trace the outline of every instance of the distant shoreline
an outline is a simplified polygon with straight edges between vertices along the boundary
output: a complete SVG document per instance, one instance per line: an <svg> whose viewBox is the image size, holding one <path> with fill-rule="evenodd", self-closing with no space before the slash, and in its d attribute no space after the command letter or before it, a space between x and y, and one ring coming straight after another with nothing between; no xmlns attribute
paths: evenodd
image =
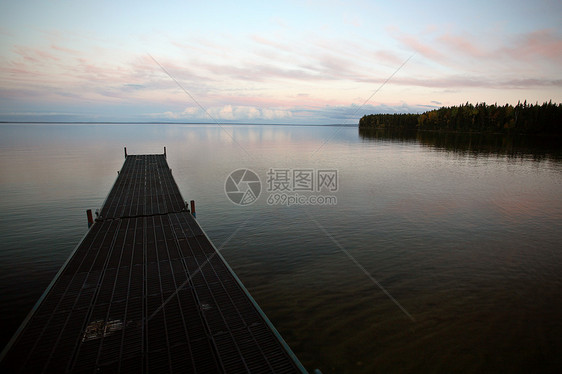
<svg viewBox="0 0 562 374"><path fill-rule="evenodd" d="M404 130L439 131L474 133L487 133L537 135L562 135L562 104L547 103L531 105L518 103L515 107L510 105L500 106L483 103L474 105L468 103L458 106L444 107L419 114L371 114L362 117L359 122L359 128Z"/></svg>
<svg viewBox="0 0 562 374"><path fill-rule="evenodd" d="M45 125L70 125L74 124L79 125L202 125L225 126L274 126L313 127L317 126L328 127L344 127L357 128L358 124L294 124L272 123L267 124L253 123L245 123L241 122L231 123L196 122L140 122L128 121L124 122L114 121L0 121L0 125L7 124L22 124Z"/></svg>
<svg viewBox="0 0 562 374"><path fill-rule="evenodd" d="M414 134L419 132L422 133L427 133L449 135L449 134L470 135L487 135L506 136L508 135L519 136L554 137L557 138L562 137L562 133L519 133L513 132L509 133L497 131L498 132L482 131L460 130L434 129L402 129L387 127L388 128L366 127L359 127L359 130L364 131L383 132L387 132L390 134L402 134L400 133Z"/></svg>

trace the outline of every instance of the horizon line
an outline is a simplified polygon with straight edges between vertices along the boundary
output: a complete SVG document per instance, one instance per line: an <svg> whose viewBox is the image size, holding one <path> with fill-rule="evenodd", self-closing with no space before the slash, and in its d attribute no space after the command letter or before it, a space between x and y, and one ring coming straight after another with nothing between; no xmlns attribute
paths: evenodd
<svg viewBox="0 0 562 374"><path fill-rule="evenodd" d="M118 124L116 125L125 124L132 124L130 125L138 124L142 125L145 124L149 125L150 124L154 125L158 124L167 125L212 125L216 126L231 125L247 125L270 126L330 126L353 127L358 127L358 124L339 124L335 123L319 124L310 124L302 123L304 124L278 123L257 123L235 122L227 122L218 124L213 122L178 122L150 121L147 122L143 121L10 121L0 120L0 124L49 124L53 125L60 124Z"/></svg>

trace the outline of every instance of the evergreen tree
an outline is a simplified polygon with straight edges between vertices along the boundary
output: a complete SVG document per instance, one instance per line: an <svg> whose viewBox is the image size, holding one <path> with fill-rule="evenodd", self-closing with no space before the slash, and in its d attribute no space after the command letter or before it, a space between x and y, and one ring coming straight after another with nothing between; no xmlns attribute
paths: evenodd
<svg viewBox="0 0 562 374"><path fill-rule="evenodd" d="M359 122L359 126L363 128L393 129L402 130L460 131L467 132L488 132L534 134L562 134L562 104L555 104L551 101L541 104L528 104L526 100L521 105L520 100L515 107L509 105L499 106L495 103L491 105L480 103L473 105L469 103L451 107L444 107L419 114L373 114L362 117Z"/></svg>

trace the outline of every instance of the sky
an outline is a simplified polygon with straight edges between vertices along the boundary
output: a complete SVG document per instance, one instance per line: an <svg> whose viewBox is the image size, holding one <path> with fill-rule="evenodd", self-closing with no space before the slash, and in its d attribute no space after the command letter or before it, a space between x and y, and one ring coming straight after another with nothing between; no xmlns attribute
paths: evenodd
<svg viewBox="0 0 562 374"><path fill-rule="evenodd" d="M0 121L90 121L333 124L356 124L361 116L372 113L418 113L439 107L471 103L515 104L520 100L529 102L562 101L562 4L559 0L461 1L204 1L2 0L0 4Z"/></svg>

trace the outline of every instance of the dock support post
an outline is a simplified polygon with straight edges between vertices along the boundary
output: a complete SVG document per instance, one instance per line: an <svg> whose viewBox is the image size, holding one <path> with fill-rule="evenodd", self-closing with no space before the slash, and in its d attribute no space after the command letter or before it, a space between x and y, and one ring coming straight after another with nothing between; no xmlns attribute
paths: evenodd
<svg viewBox="0 0 562 374"><path fill-rule="evenodd" d="M88 227L89 228L93 225L94 221L92 214L92 210L90 209L89 209L85 212L87 213Z"/></svg>
<svg viewBox="0 0 562 374"><path fill-rule="evenodd" d="M192 214L194 218L196 218L195 203L195 201L193 200L190 201L191 210L191 214Z"/></svg>
<svg viewBox="0 0 562 374"><path fill-rule="evenodd" d="M124 148L124 153L126 159L127 157L127 150L125 146Z"/></svg>
<svg viewBox="0 0 562 374"><path fill-rule="evenodd" d="M164 149L164 156L167 160L166 148L165 146Z"/></svg>

